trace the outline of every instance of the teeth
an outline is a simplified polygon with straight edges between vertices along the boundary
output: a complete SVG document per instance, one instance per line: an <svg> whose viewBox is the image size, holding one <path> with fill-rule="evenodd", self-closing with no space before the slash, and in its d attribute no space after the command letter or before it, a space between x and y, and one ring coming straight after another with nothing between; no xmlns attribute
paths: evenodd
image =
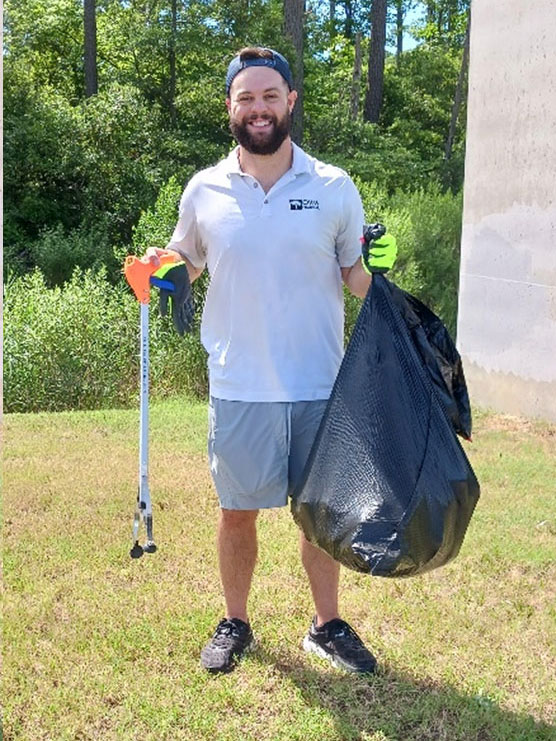
<svg viewBox="0 0 556 741"><path fill-rule="evenodd" d="M264 127L270 125L270 121L254 121L250 123L256 127Z"/></svg>

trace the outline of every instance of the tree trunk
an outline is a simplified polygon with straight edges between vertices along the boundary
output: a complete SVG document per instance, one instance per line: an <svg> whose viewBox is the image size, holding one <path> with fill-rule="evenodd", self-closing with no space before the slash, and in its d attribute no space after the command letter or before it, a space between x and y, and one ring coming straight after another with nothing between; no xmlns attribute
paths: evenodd
<svg viewBox="0 0 556 741"><path fill-rule="evenodd" d="M462 60L457 83L448 134L445 147L445 160L447 161L451 159L454 138L459 114L463 97L464 87L469 61L470 20L469 16L465 35Z"/></svg>
<svg viewBox="0 0 556 741"><path fill-rule="evenodd" d="M169 108L171 121L175 126L176 120L175 98L176 90L176 46L177 24L177 0L171 0L171 31L169 53Z"/></svg>
<svg viewBox="0 0 556 741"><path fill-rule="evenodd" d="M292 125L292 138L297 144L301 144L303 136L303 93L304 81L303 58L304 26L304 0L284 0L284 34L292 41L295 52L295 58L292 69L294 81L294 87L298 93L298 98L294 109Z"/></svg>
<svg viewBox="0 0 556 741"><path fill-rule="evenodd" d="M398 65L401 60L401 56L403 52L403 31L404 17L403 0L396 0L396 61Z"/></svg>
<svg viewBox="0 0 556 741"><path fill-rule="evenodd" d="M353 35L353 5L352 0L345 0L344 4L345 12L345 22L344 31L346 38L351 39Z"/></svg>
<svg viewBox="0 0 556 741"><path fill-rule="evenodd" d="M371 36L368 71L368 79L364 111L364 119L371 123L378 123L382 105L384 78L385 44L386 40L386 0L373 0L371 8Z"/></svg>
<svg viewBox="0 0 556 741"><path fill-rule="evenodd" d="M361 74L361 32L357 32L355 36L355 56L353 72L351 98L350 112L352 121L356 121L359 110L360 84Z"/></svg>
<svg viewBox="0 0 556 741"><path fill-rule="evenodd" d="M84 62L85 84L85 96L90 97L98 93L97 64L96 33L96 0L84 0Z"/></svg>

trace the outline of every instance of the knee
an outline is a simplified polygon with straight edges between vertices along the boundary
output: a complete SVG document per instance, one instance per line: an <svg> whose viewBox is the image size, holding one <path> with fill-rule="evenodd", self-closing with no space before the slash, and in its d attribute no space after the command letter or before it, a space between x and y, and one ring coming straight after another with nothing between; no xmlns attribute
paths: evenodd
<svg viewBox="0 0 556 741"><path fill-rule="evenodd" d="M258 514L258 510L235 510L221 509L220 520L221 526L228 530L239 530L249 528L254 525Z"/></svg>

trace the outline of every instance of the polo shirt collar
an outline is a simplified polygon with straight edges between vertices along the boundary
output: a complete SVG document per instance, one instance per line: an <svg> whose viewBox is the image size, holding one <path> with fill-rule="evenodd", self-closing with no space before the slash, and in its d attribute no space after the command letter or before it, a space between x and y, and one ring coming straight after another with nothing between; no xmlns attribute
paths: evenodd
<svg viewBox="0 0 556 741"><path fill-rule="evenodd" d="M293 157L291 169L288 172L295 176L310 172L310 161L308 156L299 146L292 142ZM233 174L246 175L241 169L239 163L239 145L232 150L224 161L226 164L226 170L229 175Z"/></svg>

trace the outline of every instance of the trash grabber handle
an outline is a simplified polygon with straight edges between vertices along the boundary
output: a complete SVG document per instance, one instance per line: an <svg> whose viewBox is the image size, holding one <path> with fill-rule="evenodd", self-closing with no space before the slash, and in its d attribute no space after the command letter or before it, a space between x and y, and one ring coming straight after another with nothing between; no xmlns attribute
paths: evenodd
<svg viewBox="0 0 556 741"><path fill-rule="evenodd" d="M158 266L153 265L148 257L140 258L131 254L127 256L124 263L124 273L127 281L134 292L136 297L141 304L149 304L150 300L150 281L152 274L158 270L162 265L179 261L180 257L174 251L161 251L157 255L160 261Z"/></svg>

